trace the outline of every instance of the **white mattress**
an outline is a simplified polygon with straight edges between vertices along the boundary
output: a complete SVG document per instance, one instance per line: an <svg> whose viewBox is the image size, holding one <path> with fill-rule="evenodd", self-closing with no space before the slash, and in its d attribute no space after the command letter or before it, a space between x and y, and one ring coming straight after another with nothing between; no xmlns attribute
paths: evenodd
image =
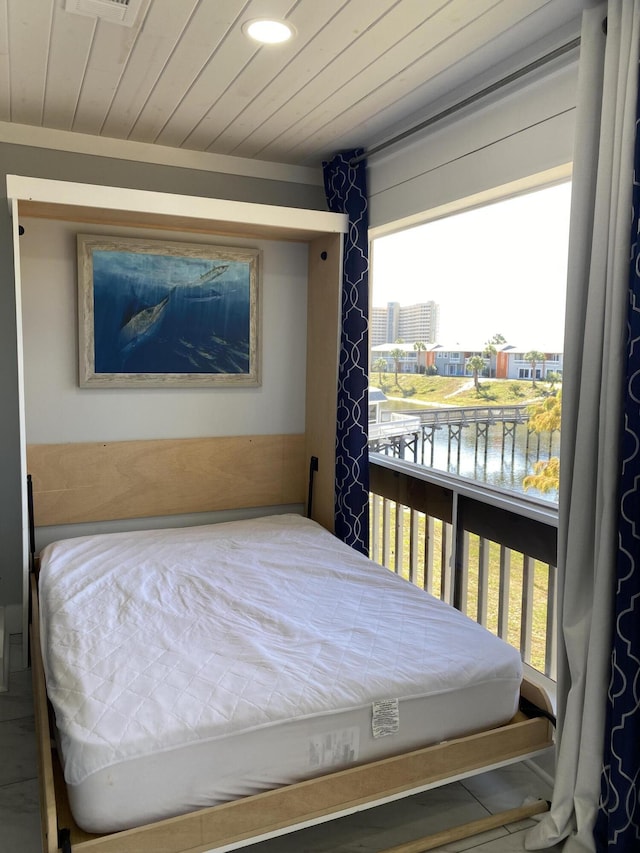
<svg viewBox="0 0 640 853"><path fill-rule="evenodd" d="M80 537L51 544L42 553L40 584L42 648L48 693L54 708L72 809L78 825L90 832L114 831L214 804L507 721L516 711L522 670L518 652L457 611L352 550L315 523L294 514L191 528ZM391 733L379 736L378 723L387 721L374 703L391 699Z"/></svg>

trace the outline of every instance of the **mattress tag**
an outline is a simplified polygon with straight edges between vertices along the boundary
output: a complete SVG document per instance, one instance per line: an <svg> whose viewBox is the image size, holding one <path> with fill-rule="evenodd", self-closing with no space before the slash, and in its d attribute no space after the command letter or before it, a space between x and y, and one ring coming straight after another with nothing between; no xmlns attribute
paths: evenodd
<svg viewBox="0 0 640 853"><path fill-rule="evenodd" d="M312 737L309 741L309 766L315 769L323 767L342 766L357 761L359 750L359 728L354 727L332 731L325 734Z"/></svg>
<svg viewBox="0 0 640 853"><path fill-rule="evenodd" d="M373 702L372 707L372 732L374 738L379 738L399 732L399 704L398 699L391 699Z"/></svg>

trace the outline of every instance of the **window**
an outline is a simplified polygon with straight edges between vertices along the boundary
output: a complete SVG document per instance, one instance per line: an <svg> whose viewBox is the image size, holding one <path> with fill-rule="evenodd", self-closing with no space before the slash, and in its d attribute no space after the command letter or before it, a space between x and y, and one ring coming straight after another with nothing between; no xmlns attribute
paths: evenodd
<svg viewBox="0 0 640 853"><path fill-rule="evenodd" d="M518 375L518 379L529 380L532 378L533 374L532 370L529 368L519 368ZM538 368L536 368L535 373L535 379L537 380L542 378L542 371Z"/></svg>
<svg viewBox="0 0 640 853"><path fill-rule="evenodd" d="M420 447L406 460L556 503L558 489L531 486L537 462L545 464L560 453L560 427L531 441L534 406L561 394L564 318L570 196L571 184L567 182L518 195L373 239L372 304L375 310L394 301L399 312L410 305L414 314L413 339L402 338L406 348L420 341L428 349L419 356L424 371L382 376L382 389L389 399L381 407L381 417L401 421L401 414L421 414ZM372 449L396 455L411 445L400 439L372 445ZM428 303L439 323L421 327L419 305Z"/></svg>

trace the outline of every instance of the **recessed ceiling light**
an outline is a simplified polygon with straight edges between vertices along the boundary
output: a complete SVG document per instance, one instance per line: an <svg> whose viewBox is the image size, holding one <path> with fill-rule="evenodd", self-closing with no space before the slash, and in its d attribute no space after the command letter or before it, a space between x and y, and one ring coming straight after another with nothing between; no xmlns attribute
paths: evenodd
<svg viewBox="0 0 640 853"><path fill-rule="evenodd" d="M243 30L248 36L254 40L264 44L275 44L282 43L292 38L295 33L293 26L281 20L267 19L257 19L244 23Z"/></svg>

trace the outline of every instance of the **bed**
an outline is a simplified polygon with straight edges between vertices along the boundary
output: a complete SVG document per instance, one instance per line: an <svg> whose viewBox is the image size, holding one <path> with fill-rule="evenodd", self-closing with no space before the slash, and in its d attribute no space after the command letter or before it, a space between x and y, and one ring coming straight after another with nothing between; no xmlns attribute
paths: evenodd
<svg viewBox="0 0 640 853"><path fill-rule="evenodd" d="M52 543L40 555L38 584L33 583L33 664L40 749L44 850L172 852L234 849L255 840L395 798L545 750L552 742L548 719L519 712L522 697L544 707L545 695L523 682L519 653L455 610L355 552L315 522L291 513L196 527L81 536Z"/></svg>

